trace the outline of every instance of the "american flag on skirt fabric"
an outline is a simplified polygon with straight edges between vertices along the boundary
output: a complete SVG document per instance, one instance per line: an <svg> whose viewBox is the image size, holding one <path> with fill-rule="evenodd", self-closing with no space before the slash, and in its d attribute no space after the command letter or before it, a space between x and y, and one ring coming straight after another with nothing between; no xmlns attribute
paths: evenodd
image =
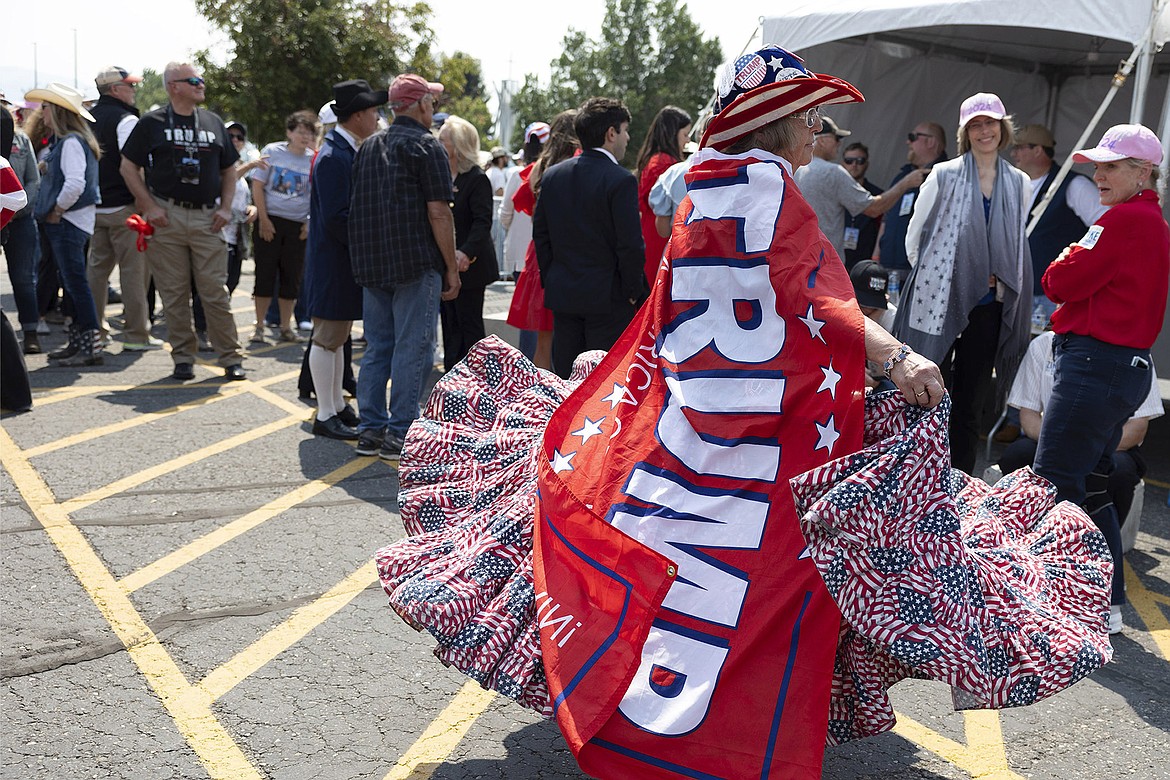
<svg viewBox="0 0 1170 780"><path fill-rule="evenodd" d="M543 441L534 560L542 654L557 721L584 771L602 777L742 777L819 776L840 615L805 548L787 480L862 445L864 324L846 273L791 179L787 162L759 151L734 157L703 149L687 175L688 195L676 217L672 240L649 301L599 366L552 416Z"/></svg>
<svg viewBox="0 0 1170 780"><path fill-rule="evenodd" d="M950 683L956 708L1002 708L1035 703L1075 683L1107 662L1113 654L1106 632L1113 562L1103 536L1079 507L1055 501L1055 488L1026 468L990 485L949 467L947 432L950 398L930 412L906 405L897 391L867 398L866 448L792 479L798 515L813 559L843 615L845 628L837 651L829 725L831 744L873 735L893 727L895 719L886 689L908 676Z"/></svg>
<svg viewBox="0 0 1170 780"><path fill-rule="evenodd" d="M578 358L569 381L537 368L525 357L494 336L475 344L467 356L442 378L427 401L420 419L409 428L399 468L398 506L408 537L376 552L378 575L395 611L416 630L428 630L437 641L435 656L482 684L548 717L552 714L541 660L533 585L532 537L537 475L535 460L545 425L555 409L597 364L603 353L589 351Z"/></svg>

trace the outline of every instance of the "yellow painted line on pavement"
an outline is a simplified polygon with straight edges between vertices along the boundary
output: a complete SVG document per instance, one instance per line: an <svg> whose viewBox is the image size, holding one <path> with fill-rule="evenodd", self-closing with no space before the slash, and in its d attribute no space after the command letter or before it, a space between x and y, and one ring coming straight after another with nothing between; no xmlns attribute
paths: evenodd
<svg viewBox="0 0 1170 780"><path fill-rule="evenodd" d="M312 481L217 529L121 579L120 583L127 593L132 593L260 525L279 514L315 496L348 477L376 463L382 462L380 458L357 457L321 478Z"/></svg>
<svg viewBox="0 0 1170 780"><path fill-rule="evenodd" d="M315 628L341 609L378 580L374 563L370 561L313 602L298 609L286 620L220 666L208 673L198 685L213 701L217 700L249 676L272 661L281 653L302 639Z"/></svg>
<svg viewBox="0 0 1170 780"><path fill-rule="evenodd" d="M249 390L256 396L287 412L292 415L298 415L300 420L306 420L310 417L311 410L305 406L299 403L291 401L263 387L254 387Z"/></svg>
<svg viewBox="0 0 1170 780"><path fill-rule="evenodd" d="M1170 489L1170 483L1164 482L1152 478L1146 477L1142 480L1149 485L1152 485L1164 489Z"/></svg>
<svg viewBox="0 0 1170 780"><path fill-rule="evenodd" d="M70 521L67 513L55 500L50 490L6 431L0 427L0 460L27 504L84 589L125 646L130 656L177 725L179 730L212 778L227 780L261 780L262 776L215 717L204 697L191 696L191 685L83 535Z"/></svg>
<svg viewBox="0 0 1170 780"><path fill-rule="evenodd" d="M1147 588L1130 564L1126 562L1126 593L1129 603L1133 606L1164 659L1170 662L1170 622L1159 605L1170 605L1170 597L1154 592Z"/></svg>
<svg viewBox="0 0 1170 780"><path fill-rule="evenodd" d="M121 479L77 497L61 502L66 511L72 513L166 475L215 455L223 453L303 421L303 416L294 416L290 415L209 445L152 467L147 468Z"/></svg>
<svg viewBox="0 0 1170 780"><path fill-rule="evenodd" d="M494 693L481 688L478 683L469 680L460 690L450 703L397 762L383 780L427 780L446 759L478 718L494 699Z"/></svg>
<svg viewBox="0 0 1170 780"><path fill-rule="evenodd" d="M1006 753L999 724L999 713L994 711L963 711L968 744L963 744L942 735L899 712L894 713L898 721L892 730L903 737L981 780L1024 780L1021 776L1011 770L1006 759Z"/></svg>
<svg viewBox="0 0 1170 780"><path fill-rule="evenodd" d="M972 771L973 777L1001 780L1016 778L1023 780L1021 776L1011 770L1006 754L1006 748L1003 737L999 710L969 710L963 712L968 748L973 755L978 757L976 771Z"/></svg>
<svg viewBox="0 0 1170 780"><path fill-rule="evenodd" d="M277 383L299 374L299 368L274 377L270 377L255 383L234 383L219 388L217 393L206 396L155 412L144 413L118 422L92 428L76 434L51 441L24 451L26 457L31 458L90 441L114 433L145 425L188 410L202 407L247 393L253 390L256 385L265 386Z"/></svg>

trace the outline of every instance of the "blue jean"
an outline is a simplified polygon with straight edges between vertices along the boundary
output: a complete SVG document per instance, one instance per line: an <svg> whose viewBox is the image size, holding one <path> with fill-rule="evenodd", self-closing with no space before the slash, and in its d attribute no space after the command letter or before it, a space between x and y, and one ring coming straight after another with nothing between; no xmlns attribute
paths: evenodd
<svg viewBox="0 0 1170 780"><path fill-rule="evenodd" d="M36 268L40 253L40 247L36 221L29 215L12 220L4 231L4 249L20 322L23 330L35 330L39 320L39 315L36 292Z"/></svg>
<svg viewBox="0 0 1170 780"><path fill-rule="evenodd" d="M1087 336L1060 334L1054 338L1055 379L1051 397L1043 418L1034 467L1035 472L1051 481L1057 489L1057 500L1082 505L1104 535L1114 559L1113 604L1124 604L1124 576L1118 513L1108 495L1108 483L1113 470L1112 456L1120 440L1123 426L1149 393L1151 381L1150 351L1112 345Z"/></svg>
<svg viewBox="0 0 1170 780"><path fill-rule="evenodd" d="M94 299L90 290L87 275L86 243L90 235L64 219L55 224L41 224L57 263L63 289L73 301L73 324L83 332L99 329Z"/></svg>
<svg viewBox="0 0 1170 780"><path fill-rule="evenodd" d="M410 283L384 288L363 288L363 320L367 346L356 382L361 431L387 430L396 436L404 437L411 423L418 418L423 389L432 369L442 276L436 271L428 270L421 278ZM387 416L387 382L392 379L393 383Z"/></svg>

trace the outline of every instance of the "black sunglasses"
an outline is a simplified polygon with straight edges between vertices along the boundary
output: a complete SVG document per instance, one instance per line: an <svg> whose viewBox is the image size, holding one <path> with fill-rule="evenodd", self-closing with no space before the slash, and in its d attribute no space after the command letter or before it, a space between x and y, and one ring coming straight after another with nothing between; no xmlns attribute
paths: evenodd
<svg viewBox="0 0 1170 780"><path fill-rule="evenodd" d="M191 86L196 87L204 86L205 82L203 78L197 77L189 77L187 78L177 79L171 80L171 83L185 83Z"/></svg>
<svg viewBox="0 0 1170 780"><path fill-rule="evenodd" d="M929 133L924 133L910 132L907 137L909 142L913 142L920 138L927 138L931 137Z"/></svg>
<svg viewBox="0 0 1170 780"><path fill-rule="evenodd" d="M240 134L234 133L229 133L229 135L232 139L244 141L246 136Z"/></svg>
<svg viewBox="0 0 1170 780"><path fill-rule="evenodd" d="M844 163L848 165L857 164L863 164L867 162L868 158L864 157L848 157L847 155L844 159Z"/></svg>

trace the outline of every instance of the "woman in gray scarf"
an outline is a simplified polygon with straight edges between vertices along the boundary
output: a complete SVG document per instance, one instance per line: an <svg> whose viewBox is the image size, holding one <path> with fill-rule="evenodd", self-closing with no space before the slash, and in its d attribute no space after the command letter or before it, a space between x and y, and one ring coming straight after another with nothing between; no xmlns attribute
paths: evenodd
<svg viewBox="0 0 1170 780"><path fill-rule="evenodd" d="M895 323L894 334L940 365L953 399L950 432L952 466L972 474L979 441L978 421L990 391L993 367L1001 388L1008 388L1030 339L1031 258L1024 231L1031 188L1027 175L1010 164L998 154L1014 142L1013 125L998 95L980 92L962 102L958 135L960 157L935 166L923 185L907 234L907 256L914 268L906 284Z"/></svg>

